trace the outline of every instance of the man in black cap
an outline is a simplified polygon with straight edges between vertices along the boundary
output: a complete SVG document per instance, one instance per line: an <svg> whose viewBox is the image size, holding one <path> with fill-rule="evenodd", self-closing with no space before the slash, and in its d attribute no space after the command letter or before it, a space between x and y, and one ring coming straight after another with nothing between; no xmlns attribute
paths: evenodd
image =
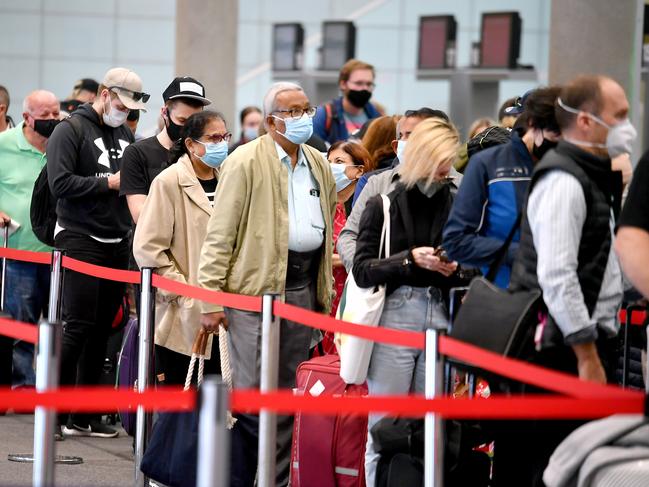
<svg viewBox="0 0 649 487"><path fill-rule="evenodd" d="M120 195L125 195L132 218L136 224L153 180L167 165L170 150L174 142L180 138L180 131L186 120L192 115L202 110L204 106L208 105L212 102L205 97L205 90L203 85L192 77L176 77L163 92L164 105L161 110L161 116L165 125L161 132L155 136L147 138L130 145L125 149L122 162Z"/></svg>
<svg viewBox="0 0 649 487"><path fill-rule="evenodd" d="M95 100L99 86L99 84L96 80L89 78L85 78L77 81L74 86L72 92L67 100L62 101L60 105L61 111L65 112L69 114L76 110L80 106L85 103L91 103Z"/></svg>

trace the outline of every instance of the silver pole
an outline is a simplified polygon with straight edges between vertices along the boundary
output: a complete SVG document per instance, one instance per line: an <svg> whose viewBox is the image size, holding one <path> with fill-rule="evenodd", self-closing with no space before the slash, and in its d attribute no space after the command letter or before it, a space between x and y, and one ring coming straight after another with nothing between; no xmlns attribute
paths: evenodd
<svg viewBox="0 0 649 487"><path fill-rule="evenodd" d="M0 293L0 310L4 311L5 295L6 273L6 259L4 256L2 259L2 277ZM9 225L5 224L3 231L3 247L6 248L8 247Z"/></svg>
<svg viewBox="0 0 649 487"><path fill-rule="evenodd" d="M53 322L61 321L61 299L63 284L63 280L62 259L64 251L59 249L54 249L52 252L52 258L50 278L50 285L48 309L48 321Z"/></svg>
<svg viewBox="0 0 649 487"><path fill-rule="evenodd" d="M262 301L262 322L260 389L263 394L277 389L278 383L279 331L279 318L273 314L273 305L279 296L272 294L264 294ZM258 487L271 487L275 485L276 477L276 447L277 425L277 415L267 410L260 410L259 425L258 468Z"/></svg>
<svg viewBox="0 0 649 487"><path fill-rule="evenodd" d="M444 446L443 425L441 417L433 413L428 413L425 417L425 442L424 467L425 487L440 487L444 486L443 477L443 450ZM444 367L438 349L438 338L439 330L429 329L426 332L426 339L425 386L425 396L428 400L440 395L443 388L443 373Z"/></svg>
<svg viewBox="0 0 649 487"><path fill-rule="evenodd" d="M138 392L144 392L153 382L152 358L154 351L154 325L155 303L155 291L152 285L152 268L142 268L141 273L141 287L138 360L138 377L137 388ZM148 441L152 426L152 415L144 410L143 406L138 406L136 417L135 456L135 487L144 487L147 483L147 479L140 469L141 464Z"/></svg>
<svg viewBox="0 0 649 487"><path fill-rule="evenodd" d="M229 485L229 469L230 459L229 446L230 440L227 425L227 413L229 406L229 395L227 387L215 376L207 376L203 382L199 391L199 418L197 472L197 485L203 487L225 487Z"/></svg>
<svg viewBox="0 0 649 487"><path fill-rule="evenodd" d="M54 483L55 443L54 439L56 420L56 414L55 410L38 407L35 409L34 424L34 430L33 483L34 487L52 487ZM43 319L39 325L39 335L37 347L36 376L36 391L41 392L57 389L59 384L59 374L62 334L62 324L58 322L50 322Z"/></svg>

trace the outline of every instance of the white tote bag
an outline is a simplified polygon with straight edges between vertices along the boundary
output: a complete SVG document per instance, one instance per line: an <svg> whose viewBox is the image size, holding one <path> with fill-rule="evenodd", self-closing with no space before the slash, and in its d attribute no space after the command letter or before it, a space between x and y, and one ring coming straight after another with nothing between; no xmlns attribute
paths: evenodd
<svg viewBox="0 0 649 487"><path fill-rule="evenodd" d="M378 326L383 310L386 294L386 284L370 288L362 288L357 285L351 271L346 281L336 316L337 319L353 323L374 327ZM339 343L340 367L340 376L348 384L362 384L366 379L374 342L350 335L341 334ZM390 256L390 199L385 195L381 195L383 204L384 221L382 230L379 254L380 259L384 253L386 258Z"/></svg>

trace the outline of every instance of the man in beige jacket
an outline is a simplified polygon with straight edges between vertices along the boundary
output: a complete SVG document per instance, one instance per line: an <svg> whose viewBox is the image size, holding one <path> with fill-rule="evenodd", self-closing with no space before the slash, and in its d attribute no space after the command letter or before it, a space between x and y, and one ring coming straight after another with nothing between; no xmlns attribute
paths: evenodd
<svg viewBox="0 0 649 487"><path fill-rule="evenodd" d="M302 88L294 83L275 83L264 98L264 120L267 134L236 149L224 163L199 265L199 283L207 289L256 296L266 293L280 293L287 303L328 313L331 306L332 290L332 223L336 202L335 182L328 164L319 152L304 144L312 133L312 118L315 112ZM215 332L221 323L228 327L234 388L258 388L260 384L260 353L261 317L259 313L227 309L203 302L202 325ZM233 437L232 485L253 486L257 464L258 421L256 416L240 416ZM280 329L279 388L294 388L296 367L308 358L312 329L282 319ZM288 483L293 417L278 417L277 485L284 486Z"/></svg>

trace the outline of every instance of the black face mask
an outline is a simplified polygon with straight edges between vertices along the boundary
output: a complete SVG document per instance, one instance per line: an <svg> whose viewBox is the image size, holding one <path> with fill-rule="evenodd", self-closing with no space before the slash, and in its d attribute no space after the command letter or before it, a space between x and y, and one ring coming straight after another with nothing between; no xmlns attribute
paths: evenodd
<svg viewBox="0 0 649 487"><path fill-rule="evenodd" d="M55 128L59 123L59 120L55 119L34 119L34 131L45 138L49 138L53 132Z"/></svg>
<svg viewBox="0 0 649 487"><path fill-rule="evenodd" d="M534 144L532 150L532 154L536 159L540 161L547 152L557 146L557 142L554 142L544 138L540 146Z"/></svg>
<svg viewBox="0 0 649 487"><path fill-rule="evenodd" d="M167 112L167 117L168 123L166 127L167 133L170 139L174 142L181 138L181 130L183 126L178 124L174 123L171 117L169 112Z"/></svg>
<svg viewBox="0 0 649 487"><path fill-rule="evenodd" d="M346 96L351 104L358 108L363 108L369 101L372 95L371 91L365 90L350 90Z"/></svg>

